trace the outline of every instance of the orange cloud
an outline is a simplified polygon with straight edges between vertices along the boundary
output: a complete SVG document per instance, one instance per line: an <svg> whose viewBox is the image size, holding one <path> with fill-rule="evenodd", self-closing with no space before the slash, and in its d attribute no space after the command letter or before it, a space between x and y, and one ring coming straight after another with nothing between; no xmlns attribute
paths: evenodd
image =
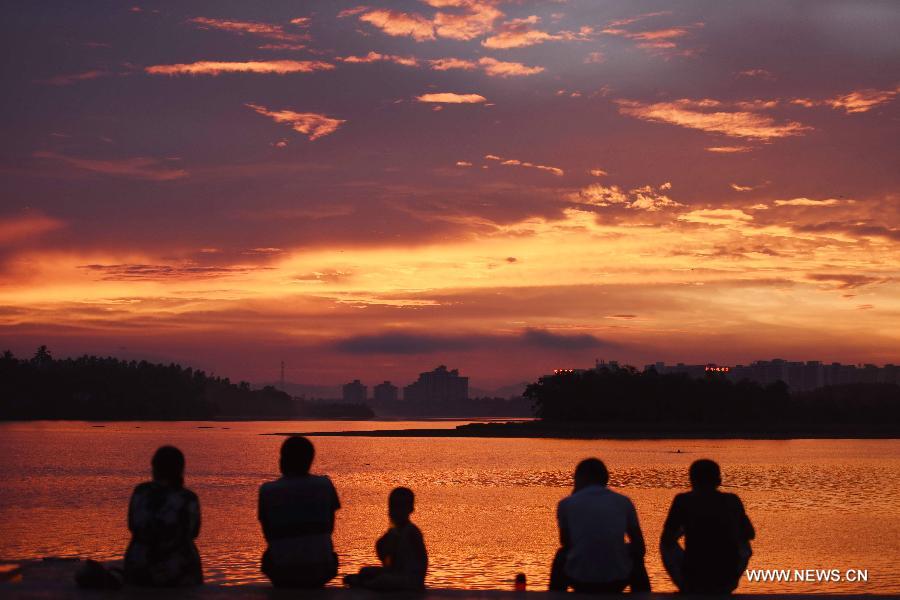
<svg viewBox="0 0 900 600"><path fill-rule="evenodd" d="M524 161L517 159L505 159L499 156L492 154L488 154L483 157L487 160L498 161L501 165L508 166L518 166L526 168L531 168L548 172L556 176L563 176L565 172L563 169L557 167L533 163L528 161Z"/></svg>
<svg viewBox="0 0 900 600"><path fill-rule="evenodd" d="M431 60L429 62L433 70L444 71L453 69L470 70L476 69L478 65L476 62L468 60L450 57Z"/></svg>
<svg viewBox="0 0 900 600"><path fill-rule="evenodd" d="M478 61L487 75L492 76L506 77L515 76L525 76L537 74L543 72L545 68L538 66L531 67L517 62L506 62L487 57L483 57Z"/></svg>
<svg viewBox="0 0 900 600"><path fill-rule="evenodd" d="M285 31L283 26L279 25L257 22L227 20L203 17L196 17L186 21L202 29L214 29L240 35L250 35L288 42L296 42L308 39L308 35L292 33Z"/></svg>
<svg viewBox="0 0 900 600"><path fill-rule="evenodd" d="M294 51L301 50L306 48L306 44L284 43L268 43L266 44L262 44L258 46L258 49L264 50L281 51Z"/></svg>
<svg viewBox="0 0 900 600"><path fill-rule="evenodd" d="M366 11L369 10L369 7L364 5L351 8L341 10L337 15L338 18L343 18L357 15Z"/></svg>
<svg viewBox="0 0 900 600"><path fill-rule="evenodd" d="M418 41L435 40L434 27L431 21L418 13L406 13L389 9L375 9L360 15L359 19L380 29L385 33L392 36L408 36Z"/></svg>
<svg viewBox="0 0 900 600"><path fill-rule="evenodd" d="M594 32L591 27L582 27L578 32L564 31L553 34L533 27L541 20L535 15L526 18L516 19L503 23L498 32L482 41L483 46L494 49L505 49L525 47L543 43L549 41L555 41L564 40L569 41L590 39Z"/></svg>
<svg viewBox="0 0 900 600"><path fill-rule="evenodd" d="M434 8L451 10L438 10L431 19L419 13L410 13L386 9L369 9L363 6L340 12L339 17L360 14L359 19L380 29L388 35L410 37L418 41L433 40L437 37L466 41L484 35L493 30L495 21L504 15L491 0L422 0L427 4Z"/></svg>
<svg viewBox="0 0 900 600"><path fill-rule="evenodd" d="M835 109L841 109L849 114L866 112L882 104L892 101L900 91L900 87L890 90L865 89L851 92L825 101L827 105Z"/></svg>
<svg viewBox="0 0 900 600"><path fill-rule="evenodd" d="M349 63L362 63L385 62L391 62L406 66L418 66L418 60L414 57L407 57L395 55L385 55L371 50L366 56L350 56L339 58L342 62Z"/></svg>
<svg viewBox="0 0 900 600"><path fill-rule="evenodd" d="M463 41L467 41L486 34L493 29L495 21L504 15L490 1L478 0L423 0L429 5L436 8L449 8L462 10L462 12L448 12L440 11L435 14L433 21L436 34L441 37Z"/></svg>
<svg viewBox="0 0 900 600"><path fill-rule="evenodd" d="M812 128L795 121L790 121L779 124L771 117L753 112L721 110L725 107L720 101L706 99L702 100L679 99L674 101L646 104L631 100L617 100L620 113L647 121L665 123L736 137L765 140L775 138L802 135Z"/></svg>
<svg viewBox="0 0 900 600"><path fill-rule="evenodd" d="M644 19L660 16L664 16L672 14L671 11L660 11L658 12L644 13L628 18L612 21L607 24L607 27L619 27L631 24Z"/></svg>
<svg viewBox="0 0 900 600"><path fill-rule="evenodd" d="M832 198L830 199L817 200L803 197L799 198L796 198L784 200L775 200L774 203L778 206L797 206L814 207L833 206L841 203L841 200Z"/></svg>
<svg viewBox="0 0 900 600"><path fill-rule="evenodd" d="M6 218L0 218L0 245L4 245L11 244L30 239L57 229L61 228L65 225L62 221L41 215L24 215Z"/></svg>
<svg viewBox="0 0 900 600"><path fill-rule="evenodd" d="M425 103L469 104L474 103L481 103L486 102L486 98L478 94L461 94L446 92L442 93L427 93L416 97L417 101Z"/></svg>
<svg viewBox="0 0 900 600"><path fill-rule="evenodd" d="M262 106L249 103L245 105L259 114L270 118L279 123L287 123L297 132L307 135L309 140L312 141L333 133L347 121L329 117L325 115L316 113L300 113L289 110L272 111Z"/></svg>
<svg viewBox="0 0 900 600"><path fill-rule="evenodd" d="M568 196L570 200L578 204L602 207L620 205L629 209L656 212L668 208L674 208L682 205L665 194L671 187L671 183L667 182L655 188L649 185L643 186L626 191L616 185L606 186L599 184L592 184Z"/></svg>
<svg viewBox="0 0 900 600"><path fill-rule="evenodd" d="M252 73L284 75L290 73L307 73L317 71L334 69L334 65L321 61L274 60L272 61L249 61L235 62L213 61L200 61L189 63L150 66L145 68L146 73L157 75L205 75L216 76L223 73Z"/></svg>
<svg viewBox="0 0 900 600"><path fill-rule="evenodd" d="M747 152L753 150L753 148L748 146L714 146L712 147L707 147L706 150L710 152L717 153L724 153L728 154L733 153L742 153Z"/></svg>
<svg viewBox="0 0 900 600"><path fill-rule="evenodd" d="M679 55L684 56L691 56L695 54L695 50L679 50L676 40L686 36L695 28L703 27L703 23L695 23L691 25L685 25L637 31L631 31L621 28L650 17L668 15L668 12L660 12L656 13L649 13L632 18L609 22L602 32L608 35L623 37L636 42L637 47L667 56Z"/></svg>
<svg viewBox="0 0 900 600"><path fill-rule="evenodd" d="M826 106L838 110L844 110L846 114L862 113L867 112L876 107L894 100L900 92L900 86L893 89L880 90L871 88L854 91L828 99L820 100L805 98L793 98L790 103L809 108L820 106Z"/></svg>
<svg viewBox="0 0 900 600"><path fill-rule="evenodd" d="M162 160L154 158L142 157L103 160L79 158L59 154L52 152L40 151L34 153L33 157L57 160L79 169L116 176L155 181L169 181L183 178L188 176L188 172L182 168L174 167L171 160Z"/></svg>
<svg viewBox="0 0 900 600"><path fill-rule="evenodd" d="M432 70L443 71L454 69L467 70L473 70L480 67L487 75L500 77L523 76L533 75L544 71L544 67L536 66L529 66L516 62L501 61L490 57L484 57L476 61L450 57L430 60Z"/></svg>

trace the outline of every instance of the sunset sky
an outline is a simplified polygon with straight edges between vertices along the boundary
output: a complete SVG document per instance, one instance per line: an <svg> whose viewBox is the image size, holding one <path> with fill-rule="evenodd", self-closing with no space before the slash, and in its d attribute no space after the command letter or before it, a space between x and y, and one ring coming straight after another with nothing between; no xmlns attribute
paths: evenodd
<svg viewBox="0 0 900 600"><path fill-rule="evenodd" d="M403 382L441 363L458 368L482 389L527 380L558 367L591 366L596 357L641 365L658 360L731 364L772 357L851 362L900 362L900 8L896 1L722 2L417 0L380 2L218 0L206 2L24 2L6 6L0 25L3 40L0 163L0 345L22 356L47 343L56 356L89 353L182 362L239 380L274 381L282 359L290 382L333 384L354 378Z"/></svg>

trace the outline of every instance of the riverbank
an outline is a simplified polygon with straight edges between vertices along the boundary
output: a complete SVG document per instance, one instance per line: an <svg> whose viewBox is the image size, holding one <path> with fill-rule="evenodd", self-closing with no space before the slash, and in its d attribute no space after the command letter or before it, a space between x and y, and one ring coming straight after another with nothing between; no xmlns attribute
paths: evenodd
<svg viewBox="0 0 900 600"><path fill-rule="evenodd" d="M857 425L847 424L818 424L782 426L776 423L761 429L737 428L728 425L654 424L543 423L539 421L524 422L503 422L471 423L451 429L385 429L362 431L328 431L296 433L292 432L275 432L262 435L277 435L380 437L443 437L510 438L584 439L613 439L630 440L653 439L749 439L770 440L805 439L900 439L900 427L895 423Z"/></svg>
<svg viewBox="0 0 900 600"><path fill-rule="evenodd" d="M301 591L285 589L277 590L266 584L222 585L206 585L193 588L171 589L147 589L126 587L120 590L108 591L83 590L74 585L73 576L81 561L66 559L52 559L41 561L29 561L16 566L16 571L0 570L0 597L16 600L39 600L60 599L82 600L102 598L152 598L163 597L190 600L260 600L302 597L307 600L429 600L561 600L573 597L567 594L542 591L519 592L496 590L429 589L422 592L401 592L389 593L333 587ZM807 600L811 598L839 598L843 600L878 600L897 597L893 595L843 594L738 594L720 598L746 598L756 600ZM699 596L668 593L647 593L635 595L646 600L715 600L721 596ZM620 598L622 595L590 595L598 600Z"/></svg>

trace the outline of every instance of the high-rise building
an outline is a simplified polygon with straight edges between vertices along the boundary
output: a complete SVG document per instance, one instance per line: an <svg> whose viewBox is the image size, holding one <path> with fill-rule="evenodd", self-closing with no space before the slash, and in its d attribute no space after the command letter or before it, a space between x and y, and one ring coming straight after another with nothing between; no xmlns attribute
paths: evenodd
<svg viewBox="0 0 900 600"><path fill-rule="evenodd" d="M392 403L397 401L399 397L399 388L388 381L382 383L374 386L373 391L373 398L376 403Z"/></svg>
<svg viewBox="0 0 900 600"><path fill-rule="evenodd" d="M357 379L352 382L343 385L342 390L342 398L345 403L361 404L366 402L367 396L367 387Z"/></svg>
<svg viewBox="0 0 900 600"><path fill-rule="evenodd" d="M447 403L462 402L468 399L468 377L460 377L457 369L449 370L445 365L441 365L434 370L421 373L417 381L404 387L404 401L409 402L432 403Z"/></svg>

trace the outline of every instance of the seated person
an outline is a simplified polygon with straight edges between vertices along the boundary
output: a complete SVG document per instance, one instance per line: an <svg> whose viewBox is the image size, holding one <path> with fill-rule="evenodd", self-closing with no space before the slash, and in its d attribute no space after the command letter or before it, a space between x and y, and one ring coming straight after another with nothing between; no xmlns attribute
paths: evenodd
<svg viewBox="0 0 900 600"><path fill-rule="evenodd" d="M126 583L139 586L164 587L199 585L203 582L200 556L194 542L200 531L200 509L198 497L184 486L185 457L180 450L171 446L163 446L157 450L152 459L152 481L139 484L134 490L129 504L128 526L132 536L124 558L124 576Z"/></svg>
<svg viewBox="0 0 900 600"><path fill-rule="evenodd" d="M692 491L675 496L664 526L660 546L664 565L673 581L682 592L727 594L736 589L751 555L750 542L755 536L754 529L739 498L735 494L719 492L717 488L721 483L720 465L708 459L701 459L692 464L689 471ZM678 541L682 535L685 539L683 551Z"/></svg>
<svg viewBox="0 0 900 600"><path fill-rule="evenodd" d="M633 591L649 591L649 584L643 568L644 542L634 505L627 497L607 488L609 474L603 462L595 458L582 460L574 472L574 492L559 502L557 512L561 546L553 562L550 584L550 591L567 591L570 586L577 592L598 593L620 593L630 584Z"/></svg>
<svg viewBox="0 0 900 600"><path fill-rule="evenodd" d="M376 543L376 552L382 563L382 567L364 567L358 574L345 577L345 583L351 587L360 587L377 590L423 590L427 567L427 554L422 534L417 526L411 522L409 517L414 509L414 494L409 488L397 487L389 494L388 511L392 526Z"/></svg>
<svg viewBox="0 0 900 600"><path fill-rule="evenodd" d="M316 588L323 586L337 574L337 556L334 552L331 536L334 528L335 512L340 506L336 490L328 476L309 474L314 455L314 447L308 439L298 436L287 437L281 448L280 467L283 476L279 479L265 483L259 489L258 517L268 546L262 557L262 570L276 587Z"/></svg>

